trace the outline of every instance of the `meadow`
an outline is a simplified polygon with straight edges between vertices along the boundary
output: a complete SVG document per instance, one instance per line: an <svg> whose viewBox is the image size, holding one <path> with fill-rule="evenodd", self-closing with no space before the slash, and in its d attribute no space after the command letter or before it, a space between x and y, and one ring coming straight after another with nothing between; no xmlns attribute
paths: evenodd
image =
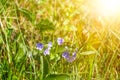
<svg viewBox="0 0 120 80"><path fill-rule="evenodd" d="M93 2L96 0L0 0L0 80L120 80L120 15L114 14L115 10L111 10L111 9L106 12L104 16L99 14L100 8L95 7L98 6Z"/></svg>

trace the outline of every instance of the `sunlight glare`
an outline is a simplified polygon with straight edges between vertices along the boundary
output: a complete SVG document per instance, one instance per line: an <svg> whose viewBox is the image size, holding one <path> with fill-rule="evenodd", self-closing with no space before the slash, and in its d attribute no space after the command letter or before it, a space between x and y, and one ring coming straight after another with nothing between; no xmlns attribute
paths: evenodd
<svg viewBox="0 0 120 80"><path fill-rule="evenodd" d="M105 16L109 16L119 14L120 10L120 0L98 0L97 4L98 8L97 6L98 13L104 15Z"/></svg>

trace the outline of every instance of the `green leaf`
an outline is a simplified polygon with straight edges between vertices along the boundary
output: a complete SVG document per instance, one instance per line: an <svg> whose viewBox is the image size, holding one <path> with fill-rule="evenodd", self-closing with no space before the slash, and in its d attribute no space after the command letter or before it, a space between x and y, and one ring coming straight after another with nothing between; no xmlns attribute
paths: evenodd
<svg viewBox="0 0 120 80"><path fill-rule="evenodd" d="M40 29L40 31L53 30L54 30L55 26L54 25L50 20L46 19L42 19L36 26L38 26L36 27Z"/></svg>
<svg viewBox="0 0 120 80"><path fill-rule="evenodd" d="M63 47L59 47L59 49L57 49L57 53L63 53L66 49Z"/></svg>
<svg viewBox="0 0 120 80"><path fill-rule="evenodd" d="M35 20L35 14L34 14L26 9L24 8L20 8L18 9L29 21L34 22Z"/></svg>
<svg viewBox="0 0 120 80"><path fill-rule="evenodd" d="M44 71L43 78L47 77L46 76L49 72L49 68L47 59L44 57Z"/></svg>
<svg viewBox="0 0 120 80"><path fill-rule="evenodd" d="M24 44L20 43L17 45L15 46L17 46L17 50L15 55L14 56L14 60L17 65L21 65L19 63L23 61L20 59L23 59L25 55L26 51L25 52Z"/></svg>
<svg viewBox="0 0 120 80"><path fill-rule="evenodd" d="M7 31L7 35L9 38L12 34L13 30L12 28L8 28Z"/></svg>
<svg viewBox="0 0 120 80"><path fill-rule="evenodd" d="M0 74L2 74L3 70L3 65L4 64L0 63Z"/></svg>
<svg viewBox="0 0 120 80"><path fill-rule="evenodd" d="M4 7L4 4L6 4L7 0L0 0L0 1Z"/></svg>
<svg viewBox="0 0 120 80"><path fill-rule="evenodd" d="M0 33L0 44L2 44L3 42L2 35ZM1 46L2 45L0 45L0 46Z"/></svg>
<svg viewBox="0 0 120 80"><path fill-rule="evenodd" d="M70 80L70 76L69 76L66 74L51 74L47 76L48 77L44 79L46 80Z"/></svg>
<svg viewBox="0 0 120 80"><path fill-rule="evenodd" d="M46 77L46 76L49 72L49 68L47 59L45 57L41 56L41 80L44 80L42 79Z"/></svg>
<svg viewBox="0 0 120 80"><path fill-rule="evenodd" d="M97 53L94 51L88 51L80 53L80 55L89 55Z"/></svg>

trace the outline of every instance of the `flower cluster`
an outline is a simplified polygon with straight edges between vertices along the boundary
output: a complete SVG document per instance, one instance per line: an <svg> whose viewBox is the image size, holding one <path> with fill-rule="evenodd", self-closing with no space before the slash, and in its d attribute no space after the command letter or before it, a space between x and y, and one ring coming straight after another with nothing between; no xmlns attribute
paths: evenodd
<svg viewBox="0 0 120 80"><path fill-rule="evenodd" d="M73 62L76 58L76 52L73 52L71 57L70 54L70 53L66 51L64 53L63 51L62 57L64 58L69 62ZM52 42L49 42L47 45L47 47L44 51L43 53L45 56L50 54L50 51L53 45ZM42 51L44 47L45 46L41 43L37 43L36 46L38 50ZM64 43L64 39L62 38L57 38L57 43L58 45L62 45ZM69 47L65 46L66 49L69 49L67 48Z"/></svg>
<svg viewBox="0 0 120 80"><path fill-rule="evenodd" d="M51 48L52 46L52 42L49 42L47 48L46 50L45 48L44 55L49 55L50 53ZM37 43L36 46L38 50L42 51L42 50L44 47L45 46L41 43Z"/></svg>
<svg viewBox="0 0 120 80"><path fill-rule="evenodd" d="M69 62L73 62L76 58L76 52L73 52L71 57L69 52L64 52L62 55L63 59L64 58Z"/></svg>

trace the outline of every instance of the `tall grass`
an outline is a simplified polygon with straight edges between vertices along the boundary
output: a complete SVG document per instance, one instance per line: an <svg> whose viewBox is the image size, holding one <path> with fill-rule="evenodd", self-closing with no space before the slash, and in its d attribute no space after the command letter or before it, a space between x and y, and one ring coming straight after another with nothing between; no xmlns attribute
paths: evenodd
<svg viewBox="0 0 120 80"><path fill-rule="evenodd" d="M3 80L119 80L120 78L120 40L119 23L119 19L113 23L108 20L104 18L98 18L98 16L92 14L88 8L87 1L81 0L25 0L0 0L0 79ZM50 55L44 56L42 51L36 50L36 44L39 42L46 44L50 41L54 42L53 43L53 47L50 53ZM65 50L65 46L68 46L70 52L72 53L76 48L78 49L77 54L76 60L70 63L65 60L61 55ZM65 41L62 46L57 45L57 41L56 41L58 37L62 37Z"/></svg>

